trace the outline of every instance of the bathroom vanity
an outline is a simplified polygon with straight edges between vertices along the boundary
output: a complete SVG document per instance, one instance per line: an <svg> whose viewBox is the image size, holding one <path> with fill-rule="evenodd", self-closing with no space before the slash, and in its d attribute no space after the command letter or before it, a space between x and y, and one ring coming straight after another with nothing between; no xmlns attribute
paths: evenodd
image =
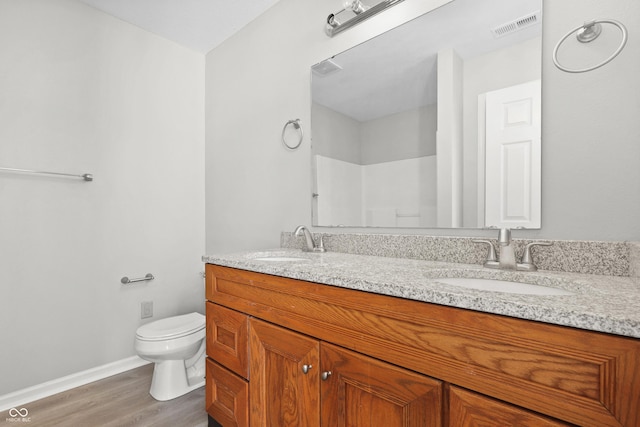
<svg viewBox="0 0 640 427"><path fill-rule="evenodd" d="M480 266L343 254L304 254L296 249L268 252L203 257L206 264L207 367L206 408L211 417L222 426L319 426L362 425L397 426L564 426L640 426L640 324L633 307L640 292L634 279L570 274L488 272ZM571 291L570 295L535 295L474 290L438 283L438 279L451 276L517 280Z"/></svg>

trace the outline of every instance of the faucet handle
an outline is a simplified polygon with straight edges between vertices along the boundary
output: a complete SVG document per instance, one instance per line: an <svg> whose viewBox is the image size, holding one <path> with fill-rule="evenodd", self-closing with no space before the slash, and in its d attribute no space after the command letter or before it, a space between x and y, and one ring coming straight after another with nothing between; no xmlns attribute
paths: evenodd
<svg viewBox="0 0 640 427"><path fill-rule="evenodd" d="M486 267L493 268L497 268L498 264L497 256L495 247L492 242L488 240L477 239L471 241L474 243L483 243L489 246L486 259L484 265Z"/></svg>
<svg viewBox="0 0 640 427"><path fill-rule="evenodd" d="M528 271L537 271L537 266L533 262L532 258L531 249L534 246L550 246L554 243L550 242L531 242L526 245L522 255L521 262L518 268Z"/></svg>

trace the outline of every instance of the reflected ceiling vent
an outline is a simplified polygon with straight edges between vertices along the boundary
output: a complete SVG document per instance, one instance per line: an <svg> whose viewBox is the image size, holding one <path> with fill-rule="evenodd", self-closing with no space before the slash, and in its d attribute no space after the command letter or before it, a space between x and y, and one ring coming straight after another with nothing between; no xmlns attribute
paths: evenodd
<svg viewBox="0 0 640 427"><path fill-rule="evenodd" d="M539 23L541 22L541 14L539 10L534 12L512 21L503 24L493 28L491 31L495 38L499 38Z"/></svg>
<svg viewBox="0 0 640 427"><path fill-rule="evenodd" d="M343 69L335 62L330 59L328 59L312 66L313 73L319 76L326 76L337 72Z"/></svg>

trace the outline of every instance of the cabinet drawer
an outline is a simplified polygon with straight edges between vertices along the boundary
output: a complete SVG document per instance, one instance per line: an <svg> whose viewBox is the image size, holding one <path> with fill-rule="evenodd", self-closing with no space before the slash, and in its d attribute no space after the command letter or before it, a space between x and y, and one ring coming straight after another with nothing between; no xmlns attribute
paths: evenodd
<svg viewBox="0 0 640 427"><path fill-rule="evenodd" d="M221 426L249 427L248 417L249 411L249 391L248 382L208 358L206 364L206 388L205 393L206 409L209 415L214 418Z"/></svg>
<svg viewBox="0 0 640 427"><path fill-rule="evenodd" d="M230 370L248 380L249 371L248 366L248 316L238 312L210 302L206 302L206 345L207 355Z"/></svg>

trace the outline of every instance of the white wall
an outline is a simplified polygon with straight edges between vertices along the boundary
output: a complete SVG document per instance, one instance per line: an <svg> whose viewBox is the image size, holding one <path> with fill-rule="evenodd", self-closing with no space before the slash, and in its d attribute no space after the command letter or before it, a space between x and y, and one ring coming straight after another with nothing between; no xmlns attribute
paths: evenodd
<svg viewBox="0 0 640 427"><path fill-rule="evenodd" d="M328 14L341 8L338 0L282 0L243 30L207 55L207 155L207 252L278 246L280 232L311 221L309 132L310 90L310 66L365 40L385 28L390 28L431 8L433 1L407 0L383 13L333 38L323 35L323 21ZM567 0L560 2L546 0L544 4L543 30L543 217L541 230L518 231L515 237L612 240L640 240L640 143L640 80L636 77L640 64L640 41L632 36L619 57L603 68L582 75L568 74L556 69L551 60L551 53L556 42L569 30L590 19L605 18L619 19L632 29L640 25L640 3L636 0ZM282 127L287 120L300 117L307 136L300 150L288 152L279 141ZM493 231L449 230L389 230L389 232L458 235L493 236Z"/></svg>
<svg viewBox="0 0 640 427"><path fill-rule="evenodd" d="M361 123L362 164L372 164L435 155L436 151L437 105L431 105L392 114Z"/></svg>
<svg viewBox="0 0 640 427"><path fill-rule="evenodd" d="M607 240L640 240L640 143L640 80L637 73L640 68L640 39L632 33L640 24L640 2L633 0L573 0L561 2L546 0L544 14L542 102L542 224L541 235L563 238L587 238ZM631 35L622 53L610 63L596 70L581 74L571 74L560 71L552 64L551 55L556 43L570 30L594 18L619 20L625 24ZM608 56L620 41L619 37L610 43L604 56ZM604 29L613 34L616 30L609 27ZM575 51L582 57L585 51Z"/></svg>
<svg viewBox="0 0 640 427"><path fill-rule="evenodd" d="M95 181L0 173L0 395L135 355L133 344L135 330L140 324L140 301L154 301L154 319L204 308L201 255L204 251L204 57L72 0L0 0L0 166L74 173L94 173ZM148 284L121 286L121 276L139 277L152 272L157 278Z"/></svg>
<svg viewBox="0 0 640 427"><path fill-rule="evenodd" d="M436 151L437 109L436 104L395 113L361 122L317 103L313 103L311 118L315 132L313 136L312 153L361 165L372 164L435 155Z"/></svg>
<svg viewBox="0 0 640 427"><path fill-rule="evenodd" d="M313 153L335 159L341 160L355 164L362 164L361 133L361 124L360 122L334 110L316 103L312 103L312 115L314 122L314 127L317 125L324 132L315 132L313 139ZM307 135L307 142L311 139Z"/></svg>

